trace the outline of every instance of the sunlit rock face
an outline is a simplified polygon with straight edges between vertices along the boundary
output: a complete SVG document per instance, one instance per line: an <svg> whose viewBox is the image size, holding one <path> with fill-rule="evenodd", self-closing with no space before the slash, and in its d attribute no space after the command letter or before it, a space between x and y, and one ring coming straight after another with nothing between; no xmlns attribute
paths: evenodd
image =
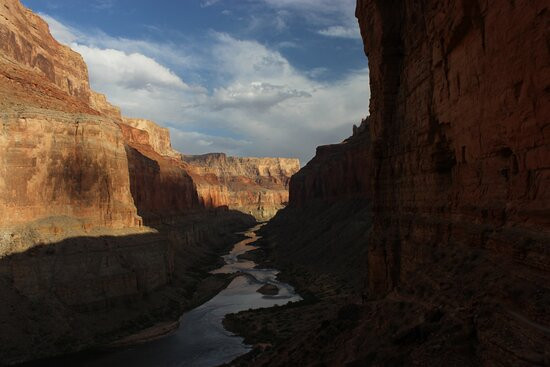
<svg viewBox="0 0 550 367"><path fill-rule="evenodd" d="M18 228L49 217L66 217L80 220L82 230L86 231L94 227L113 228L138 228L141 224L131 195L126 152L121 131L114 120L93 108L93 93L89 88L87 69L80 55L60 44L51 37L46 23L15 0L1 0L0 5L0 121L1 125L0 136L0 228ZM2 252L6 253L16 249L3 247ZM61 225L52 232L63 231ZM26 247L20 242L18 251Z"/></svg>
<svg viewBox="0 0 550 367"><path fill-rule="evenodd" d="M149 139L148 143L154 151L163 156L168 157L179 158L180 154L172 148L169 130L159 126L155 123L149 120L123 117L123 124L133 127L133 128L147 132Z"/></svg>
<svg viewBox="0 0 550 367"><path fill-rule="evenodd" d="M464 327L471 328L479 360L487 364L524 365L544 360L544 351L550 340L542 330L550 325L547 307L550 297L550 255L548 251L550 240L550 56L547 42L550 10L547 2L497 0L493 1L460 0L390 1L358 0L357 12L369 65L371 94L369 123L372 143L373 216L374 226L369 247L368 272L368 295L380 298L395 290L406 293L413 302L434 304L447 310L462 308L456 315ZM423 354L412 355L422 363Z"/></svg>
<svg viewBox="0 0 550 367"><path fill-rule="evenodd" d="M191 174L195 182L201 202L206 206L219 206L226 205L231 209L235 209L251 215L261 221L268 220L288 203L288 189L291 176L299 170L300 166L298 159L280 158L263 158L229 157L221 153L214 153L197 156L182 156L183 160L189 164Z"/></svg>

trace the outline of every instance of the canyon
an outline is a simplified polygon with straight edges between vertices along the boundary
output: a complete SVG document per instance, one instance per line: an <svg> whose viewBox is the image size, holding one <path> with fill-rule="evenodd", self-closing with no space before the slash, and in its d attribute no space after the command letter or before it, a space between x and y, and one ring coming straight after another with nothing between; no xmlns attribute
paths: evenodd
<svg viewBox="0 0 550 367"><path fill-rule="evenodd" d="M178 319L183 311L203 302L229 281L227 276L209 276L208 271L219 263L219 254L241 237L233 233L249 228L257 219L266 220L288 201L287 186L291 175L299 169L298 160L270 158L229 158L223 161L210 161L208 165L188 163L171 146L169 131L148 120L127 118L101 94L90 89L87 67L80 55L51 37L47 23L16 0L0 0L0 289L3 299L0 309L0 364L8 364L73 352L110 342L161 321Z"/></svg>
<svg viewBox="0 0 550 367"><path fill-rule="evenodd" d="M282 269L277 280L295 286L302 302L227 315L224 327L244 337L252 351L230 363L235 366L392 366L396 365L497 366L550 365L550 108L550 7L545 1L413 0L357 0L356 12L370 74L370 115L353 128L353 135L340 143L318 147L314 158L301 169L298 160L283 158L245 158L216 153L194 156L182 154L172 149L169 131L148 120L127 118L102 95L91 91L83 58L50 37L46 23L15 0L0 0L0 212L0 291L6 301L0 304L0 365L78 351L110 342L164 320L173 320L227 286L230 276L204 274L216 268L218 256L241 237L231 234L266 220L253 250L240 255L266 269Z"/></svg>

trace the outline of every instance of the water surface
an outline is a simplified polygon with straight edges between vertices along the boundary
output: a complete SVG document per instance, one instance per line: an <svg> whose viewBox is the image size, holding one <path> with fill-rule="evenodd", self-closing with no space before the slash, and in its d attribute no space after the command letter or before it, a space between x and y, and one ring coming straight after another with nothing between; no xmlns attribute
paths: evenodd
<svg viewBox="0 0 550 367"><path fill-rule="evenodd" d="M258 225L245 233L248 238L236 244L230 253L223 257L226 264L211 273L241 273L227 287L206 303L184 314L181 319L179 329L173 334L151 342L126 349L106 354L97 355L78 365L85 366L118 366L199 367L217 366L231 361L237 357L250 351L251 347L244 344L242 338L231 333L223 328L222 321L225 315L245 310L286 304L291 301L301 300L292 287L275 279L279 271L271 269L255 269L256 264L252 261L238 259L238 256L256 248L252 245L258 238L255 233L262 225ZM267 283L279 287L279 292L276 296L262 295L256 291Z"/></svg>

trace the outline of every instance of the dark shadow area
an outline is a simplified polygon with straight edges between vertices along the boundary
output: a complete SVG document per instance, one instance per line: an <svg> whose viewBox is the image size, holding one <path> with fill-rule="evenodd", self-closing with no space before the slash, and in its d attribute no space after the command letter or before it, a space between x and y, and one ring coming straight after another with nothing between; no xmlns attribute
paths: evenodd
<svg viewBox="0 0 550 367"><path fill-rule="evenodd" d="M104 345L161 322L176 321L184 311L194 307L216 294L229 280L224 276L212 276L207 273L221 264L220 255L229 250L243 235L235 234L250 227L256 222L253 218L240 212L220 209L199 211L156 225L157 232L136 233L123 236L75 237L51 244L38 245L22 253L11 255L0 259L0 293L2 297L0 304L0 366L76 352ZM53 365L51 361L41 361L32 365Z"/></svg>

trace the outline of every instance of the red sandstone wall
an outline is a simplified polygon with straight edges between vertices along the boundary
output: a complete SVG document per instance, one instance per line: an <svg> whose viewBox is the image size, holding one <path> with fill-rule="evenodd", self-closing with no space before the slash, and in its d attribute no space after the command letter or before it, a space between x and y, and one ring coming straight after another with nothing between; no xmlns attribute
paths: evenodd
<svg viewBox="0 0 550 367"><path fill-rule="evenodd" d="M419 301L432 302L443 279L450 280L449 299L434 301L443 306L460 306L477 316L481 309L491 309L491 314L474 322L478 340L480 358L485 364L528 365L540 359L548 339L541 331L550 325L548 310L550 279L550 74L549 36L550 12L548 1L460 0L388 1L358 0L357 11L371 75L370 127L372 142L374 191L373 195L374 227L369 246L369 293L379 298L396 289L411 291ZM422 296L417 292L421 284L431 290Z"/></svg>
<svg viewBox="0 0 550 367"><path fill-rule="evenodd" d="M178 159L162 155L153 149L149 132L121 123L120 127L123 133L128 158L131 190L139 215L148 220L157 220L163 217L177 216L202 207L199 202L194 182L188 172L188 168L185 163Z"/></svg>
<svg viewBox="0 0 550 367"><path fill-rule="evenodd" d="M183 160L189 165L190 172L196 185L200 200L207 207L227 206L231 209L237 210L253 216L260 221L265 221L271 218L289 202L289 187L290 177L299 170L300 164L297 159L279 158L229 157L222 153L213 153L196 156L182 156Z"/></svg>

